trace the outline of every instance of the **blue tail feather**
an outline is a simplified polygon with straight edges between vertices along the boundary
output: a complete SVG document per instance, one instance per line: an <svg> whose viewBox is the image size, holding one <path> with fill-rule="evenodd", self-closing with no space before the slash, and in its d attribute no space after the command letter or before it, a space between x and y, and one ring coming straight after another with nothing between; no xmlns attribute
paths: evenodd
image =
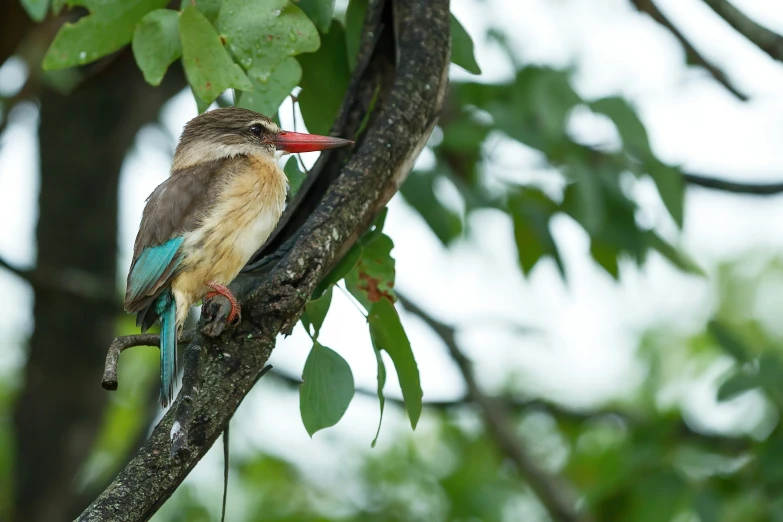
<svg viewBox="0 0 783 522"><path fill-rule="evenodd" d="M173 400L174 386L177 370L177 336L176 313L176 304L170 291L166 291L156 299L156 308L160 321L160 355L161 359L160 366L161 380L160 401L163 407L167 407Z"/></svg>

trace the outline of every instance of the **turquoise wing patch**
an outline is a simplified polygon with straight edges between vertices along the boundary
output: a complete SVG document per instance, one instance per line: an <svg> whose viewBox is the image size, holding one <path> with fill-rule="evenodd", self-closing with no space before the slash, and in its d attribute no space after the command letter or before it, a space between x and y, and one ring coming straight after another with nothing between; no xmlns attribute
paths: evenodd
<svg viewBox="0 0 783 522"><path fill-rule="evenodd" d="M146 295L153 287L168 268L175 269L180 261L176 255L184 239L183 235L179 236L160 245L144 249L135 263L131 272L128 283L128 302L132 302ZM169 266L174 263L173 267Z"/></svg>

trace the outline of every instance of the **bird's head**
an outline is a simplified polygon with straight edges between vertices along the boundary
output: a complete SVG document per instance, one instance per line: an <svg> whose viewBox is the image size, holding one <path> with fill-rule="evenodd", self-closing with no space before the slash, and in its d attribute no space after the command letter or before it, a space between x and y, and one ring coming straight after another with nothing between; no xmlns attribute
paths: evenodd
<svg viewBox="0 0 783 522"><path fill-rule="evenodd" d="M176 150L172 169L174 171L215 160L242 155L266 156L274 160L276 152L291 153L317 151L349 145L352 141L339 138L292 132L281 130L270 118L250 110L234 107L225 107L206 112L190 120L186 125Z"/></svg>

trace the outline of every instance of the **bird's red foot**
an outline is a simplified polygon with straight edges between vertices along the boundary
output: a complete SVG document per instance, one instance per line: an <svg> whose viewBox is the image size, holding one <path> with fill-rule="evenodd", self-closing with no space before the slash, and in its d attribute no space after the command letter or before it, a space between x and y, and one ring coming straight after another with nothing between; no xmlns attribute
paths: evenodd
<svg viewBox="0 0 783 522"><path fill-rule="evenodd" d="M204 298L205 300L220 295L224 296L231 303L231 311L227 319L228 324L233 325L238 324L241 318L241 309L236 299L227 287L218 283L212 282L206 284L214 291L206 294Z"/></svg>

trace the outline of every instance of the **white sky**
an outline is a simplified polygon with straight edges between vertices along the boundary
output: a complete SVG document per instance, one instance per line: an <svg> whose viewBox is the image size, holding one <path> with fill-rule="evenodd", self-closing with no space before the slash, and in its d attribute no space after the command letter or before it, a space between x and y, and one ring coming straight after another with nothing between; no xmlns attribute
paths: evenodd
<svg viewBox="0 0 783 522"><path fill-rule="evenodd" d="M551 262L541 262L527 281L519 274L510 220L494 212L483 212L470 219L468 236L447 252L416 215L397 197L391 203L386 231L395 242L398 287L441 319L464 326L460 340L477 365L481 381L490 389L505 385L583 406L621 396L643 378L633 360L640 331L662 322L688 333L701 327L714 308L714 297L707 282L683 275L655 256L642 271L626 266L618 285L589 259L586 235L566 217L553 224L569 273L569 286L563 286ZM704 54L719 63L753 99L742 104L700 70L684 68L684 54L674 38L623 0L454 0L453 9L475 41L483 82L511 78L513 68L498 47L482 38L485 28L498 27L508 34L519 57L528 62L577 66L576 87L587 98L620 93L635 102L646 125L655 151L665 160L698 171L740 180L783 180L783 103L783 67L743 41L697 0L657 0L658 5L690 36ZM243 405L235 421L234 451L263 446L307 462L311 472L327 477L334 473L332 463L350 457L351 440L368 449L378 420L375 402L356 398L340 425L309 440L298 416L297 397L261 384ZM783 198L736 197L697 189L688 191L683 246L704 268L758 249L780 254L783 250ZM0 148L0 193L11 195L0 208L0 256L19 264L33 264L37 190L36 109L28 105L17 110ZM121 183L121 280L127 268L133 240L146 196L167 174L170 157L157 132L144 131L126 164ZM375 388L375 361L362 318L342 294L337 291L320 340L348 359L359 387ZM463 392L460 376L435 337L415 319L402 313L421 370L425 399L456 397ZM31 292L12 276L0 271L0 338L22 340L30 330ZM731 426L738 417L759 415L759 402L748 396L719 409L711 408L713 389L704 383L673 391L673 399L711 413L696 420L716 428ZM271 363L299 375L310 346L300 328L293 336L279 342ZM510 175L529 176L536 157L523 147L509 143L498 148L493 175L509 167L519 169ZM772 29L783 32L783 7L778 0L735 0L735 4ZM174 136L197 111L187 92L168 104L162 120ZM543 335L520 337L479 319L497 316L542 329ZM647 210L666 232L673 230L652 187L639 186L639 199L649 203ZM613 130L589 115L572 122L578 134L612 140ZM406 429L398 413L390 411L379 444L393 440L393 432ZM214 476L221 457L213 454L198 467L195 482ZM1 370L4 374L21 363L20 351L6 348ZM6 67L0 71L0 90L15 78ZM452 78L468 81L474 77L453 66ZM783 297L772 295L767 303L783 311ZM393 373L388 380L387 393L399 394ZM415 436L426 437L427 419ZM283 125L290 125L289 111L283 111ZM772 323L775 313L761 313Z"/></svg>

